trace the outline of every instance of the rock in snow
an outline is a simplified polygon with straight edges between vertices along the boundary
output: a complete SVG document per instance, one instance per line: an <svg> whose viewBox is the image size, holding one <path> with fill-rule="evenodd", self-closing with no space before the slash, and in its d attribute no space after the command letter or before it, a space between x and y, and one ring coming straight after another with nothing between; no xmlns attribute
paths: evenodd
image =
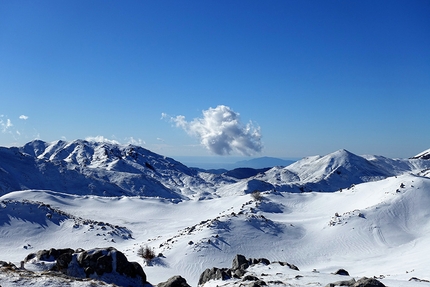
<svg viewBox="0 0 430 287"><path fill-rule="evenodd" d="M48 250L41 250L36 253L29 254L23 261L29 265L38 265L42 264L50 267L50 271L57 271L68 276L76 278L92 278L109 283L113 283L122 286L145 286L147 279L142 267L136 262L129 262L124 254L112 247L107 248L98 248L87 250L80 249L76 250L68 248L59 250L52 248Z"/></svg>

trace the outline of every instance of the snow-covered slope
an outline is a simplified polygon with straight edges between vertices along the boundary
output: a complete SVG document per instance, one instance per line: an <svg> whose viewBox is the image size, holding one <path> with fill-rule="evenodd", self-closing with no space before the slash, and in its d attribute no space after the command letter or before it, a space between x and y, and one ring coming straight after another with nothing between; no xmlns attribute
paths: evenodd
<svg viewBox="0 0 430 287"><path fill-rule="evenodd" d="M152 266L143 267L152 284L164 281L174 275L182 275L194 287L200 275L205 269L215 266L228 268L235 254L244 254L249 257L290 262L306 273L315 269L322 273L329 273L344 267L355 277L384 275L389 280L406 280L413 276L430 280L428 275L430 236L430 209L430 178L407 174L378 181L359 184L343 192L323 193L313 192L303 193L263 192L261 201L255 200L250 194L199 201L174 201L154 198L81 196L42 191L30 191L12 192L0 198L2 217L0 232L2 240L0 251L10 261L19 262L32 250L71 247L93 248L103 246L113 246L125 253L130 260L139 261L136 252L139 246L147 245L164 256L155 259ZM131 233L131 239L112 238L99 225L93 225L94 230L83 224L74 229L75 217L120 227ZM53 209L62 211L69 216L51 223L46 217L45 210L35 212L33 205L34 220L28 220L24 206L30 202L41 202ZM12 202L16 207L15 211L10 208Z"/></svg>

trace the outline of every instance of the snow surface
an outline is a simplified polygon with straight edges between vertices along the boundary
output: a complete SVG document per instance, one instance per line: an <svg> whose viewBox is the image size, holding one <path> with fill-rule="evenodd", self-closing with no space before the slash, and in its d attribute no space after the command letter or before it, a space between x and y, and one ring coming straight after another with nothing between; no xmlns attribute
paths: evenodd
<svg viewBox="0 0 430 287"><path fill-rule="evenodd" d="M196 286L200 275L206 268L231 266L231 261L236 254L292 263L300 268L299 272L279 266L255 266L249 272L264 273L275 281L281 277L293 286L319 286L339 280L337 275L329 274L343 267L354 278L378 276L386 286L423 286L423 282L407 282L412 277L429 280L430 222L430 178L422 175L422 170L428 168L426 160L391 160L374 156L357 156L344 149L329 155L306 158L286 168L274 168L261 175L246 180L236 180L203 173L197 174L172 160L152 154L154 161L149 164L159 171L158 180L164 183L181 179L181 183L165 185L159 196L148 194L109 196L64 190L28 189L8 192L0 197L0 260L12 262L18 266L25 256L40 249L61 248L82 248L87 249L112 246L124 253L129 260L144 263L137 255L138 247L147 245L160 255L148 266L143 267L149 281L154 285L176 275L184 277L191 286ZM78 169L84 153L99 154L91 149L60 142L52 145L41 142L33 142L30 149L27 145L16 154L25 161L35 156L48 164L55 157L68 170L70 162ZM95 161L87 163L101 178L117 167L110 158L104 158L94 167ZM330 192L300 192L299 187L307 183L327 187L332 183L337 186ZM0 167L4 173L13 174L13 169L4 163L13 159L10 149L1 151ZM0 286L22 286L9 277L0 271ZM239 284L236 280L221 282L207 282L207 286ZM262 192L262 200L255 200L251 193L256 188ZM122 183L121 172L108 175ZM57 152L60 145L68 153ZM290 187L295 192L285 192L283 188ZM43 286L38 278L34 286ZM25 267L29 269L35 268L29 262ZM63 179L57 173L56 177L52 181ZM46 286L60 286L48 282ZM154 174L146 168L145 174ZM304 277L296 280L298 273ZM167 168L171 164L173 172Z"/></svg>

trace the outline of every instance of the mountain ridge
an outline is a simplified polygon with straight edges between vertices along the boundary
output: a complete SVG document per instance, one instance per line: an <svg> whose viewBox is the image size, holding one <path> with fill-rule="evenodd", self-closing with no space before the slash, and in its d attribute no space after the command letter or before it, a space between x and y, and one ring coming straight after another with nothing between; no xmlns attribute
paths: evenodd
<svg viewBox="0 0 430 287"><path fill-rule="evenodd" d="M201 199L252 192L252 189L259 190L269 189L292 192L317 191L333 192L360 183L377 180L409 172L428 174L430 167L430 161L422 159L390 159L380 156L358 156L344 149L322 156L314 156L306 157L287 166L276 166L266 170L240 169L220 174L213 174L188 167L174 159L157 154L140 146L78 140L68 142L60 140L50 143L35 139L21 147L0 148L0 184L0 194L16 190L29 189L47 189L79 194L91 194L105 196L139 196L160 197L177 200Z"/></svg>

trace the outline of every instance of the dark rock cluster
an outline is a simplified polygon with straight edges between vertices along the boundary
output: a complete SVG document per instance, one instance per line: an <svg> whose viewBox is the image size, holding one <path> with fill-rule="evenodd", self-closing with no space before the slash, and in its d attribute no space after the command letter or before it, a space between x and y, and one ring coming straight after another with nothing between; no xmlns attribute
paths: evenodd
<svg viewBox="0 0 430 287"><path fill-rule="evenodd" d="M98 248L87 250L80 249L74 250L69 248L65 249L57 249L41 250L36 253L29 254L23 262L27 262L31 260L56 262L51 271L57 271L69 276L78 277L103 279L102 276L108 274L112 276L107 276L103 281L120 285L115 280L121 281L125 280L131 280L143 286L147 280L146 275L141 266L136 262L129 262L124 254L112 247L106 248Z"/></svg>
<svg viewBox="0 0 430 287"><path fill-rule="evenodd" d="M198 284L202 285L210 280L227 280L233 278L241 279L244 281L254 281L253 286L255 287L267 285L264 281L260 280L256 277L251 275L246 275L245 277L246 269L250 266L256 264L263 264L268 265L272 263L269 260L264 258L255 259L251 258L248 259L244 256L239 254L234 257L231 268L219 268L215 267L206 269L200 276ZM295 270L299 270L295 265L285 262L272 262L277 263Z"/></svg>
<svg viewBox="0 0 430 287"><path fill-rule="evenodd" d="M338 281L336 282L327 284L326 287L346 286L355 287L385 287L385 285L376 279L374 278L370 278L364 277L356 281L354 278L353 278L349 280Z"/></svg>

